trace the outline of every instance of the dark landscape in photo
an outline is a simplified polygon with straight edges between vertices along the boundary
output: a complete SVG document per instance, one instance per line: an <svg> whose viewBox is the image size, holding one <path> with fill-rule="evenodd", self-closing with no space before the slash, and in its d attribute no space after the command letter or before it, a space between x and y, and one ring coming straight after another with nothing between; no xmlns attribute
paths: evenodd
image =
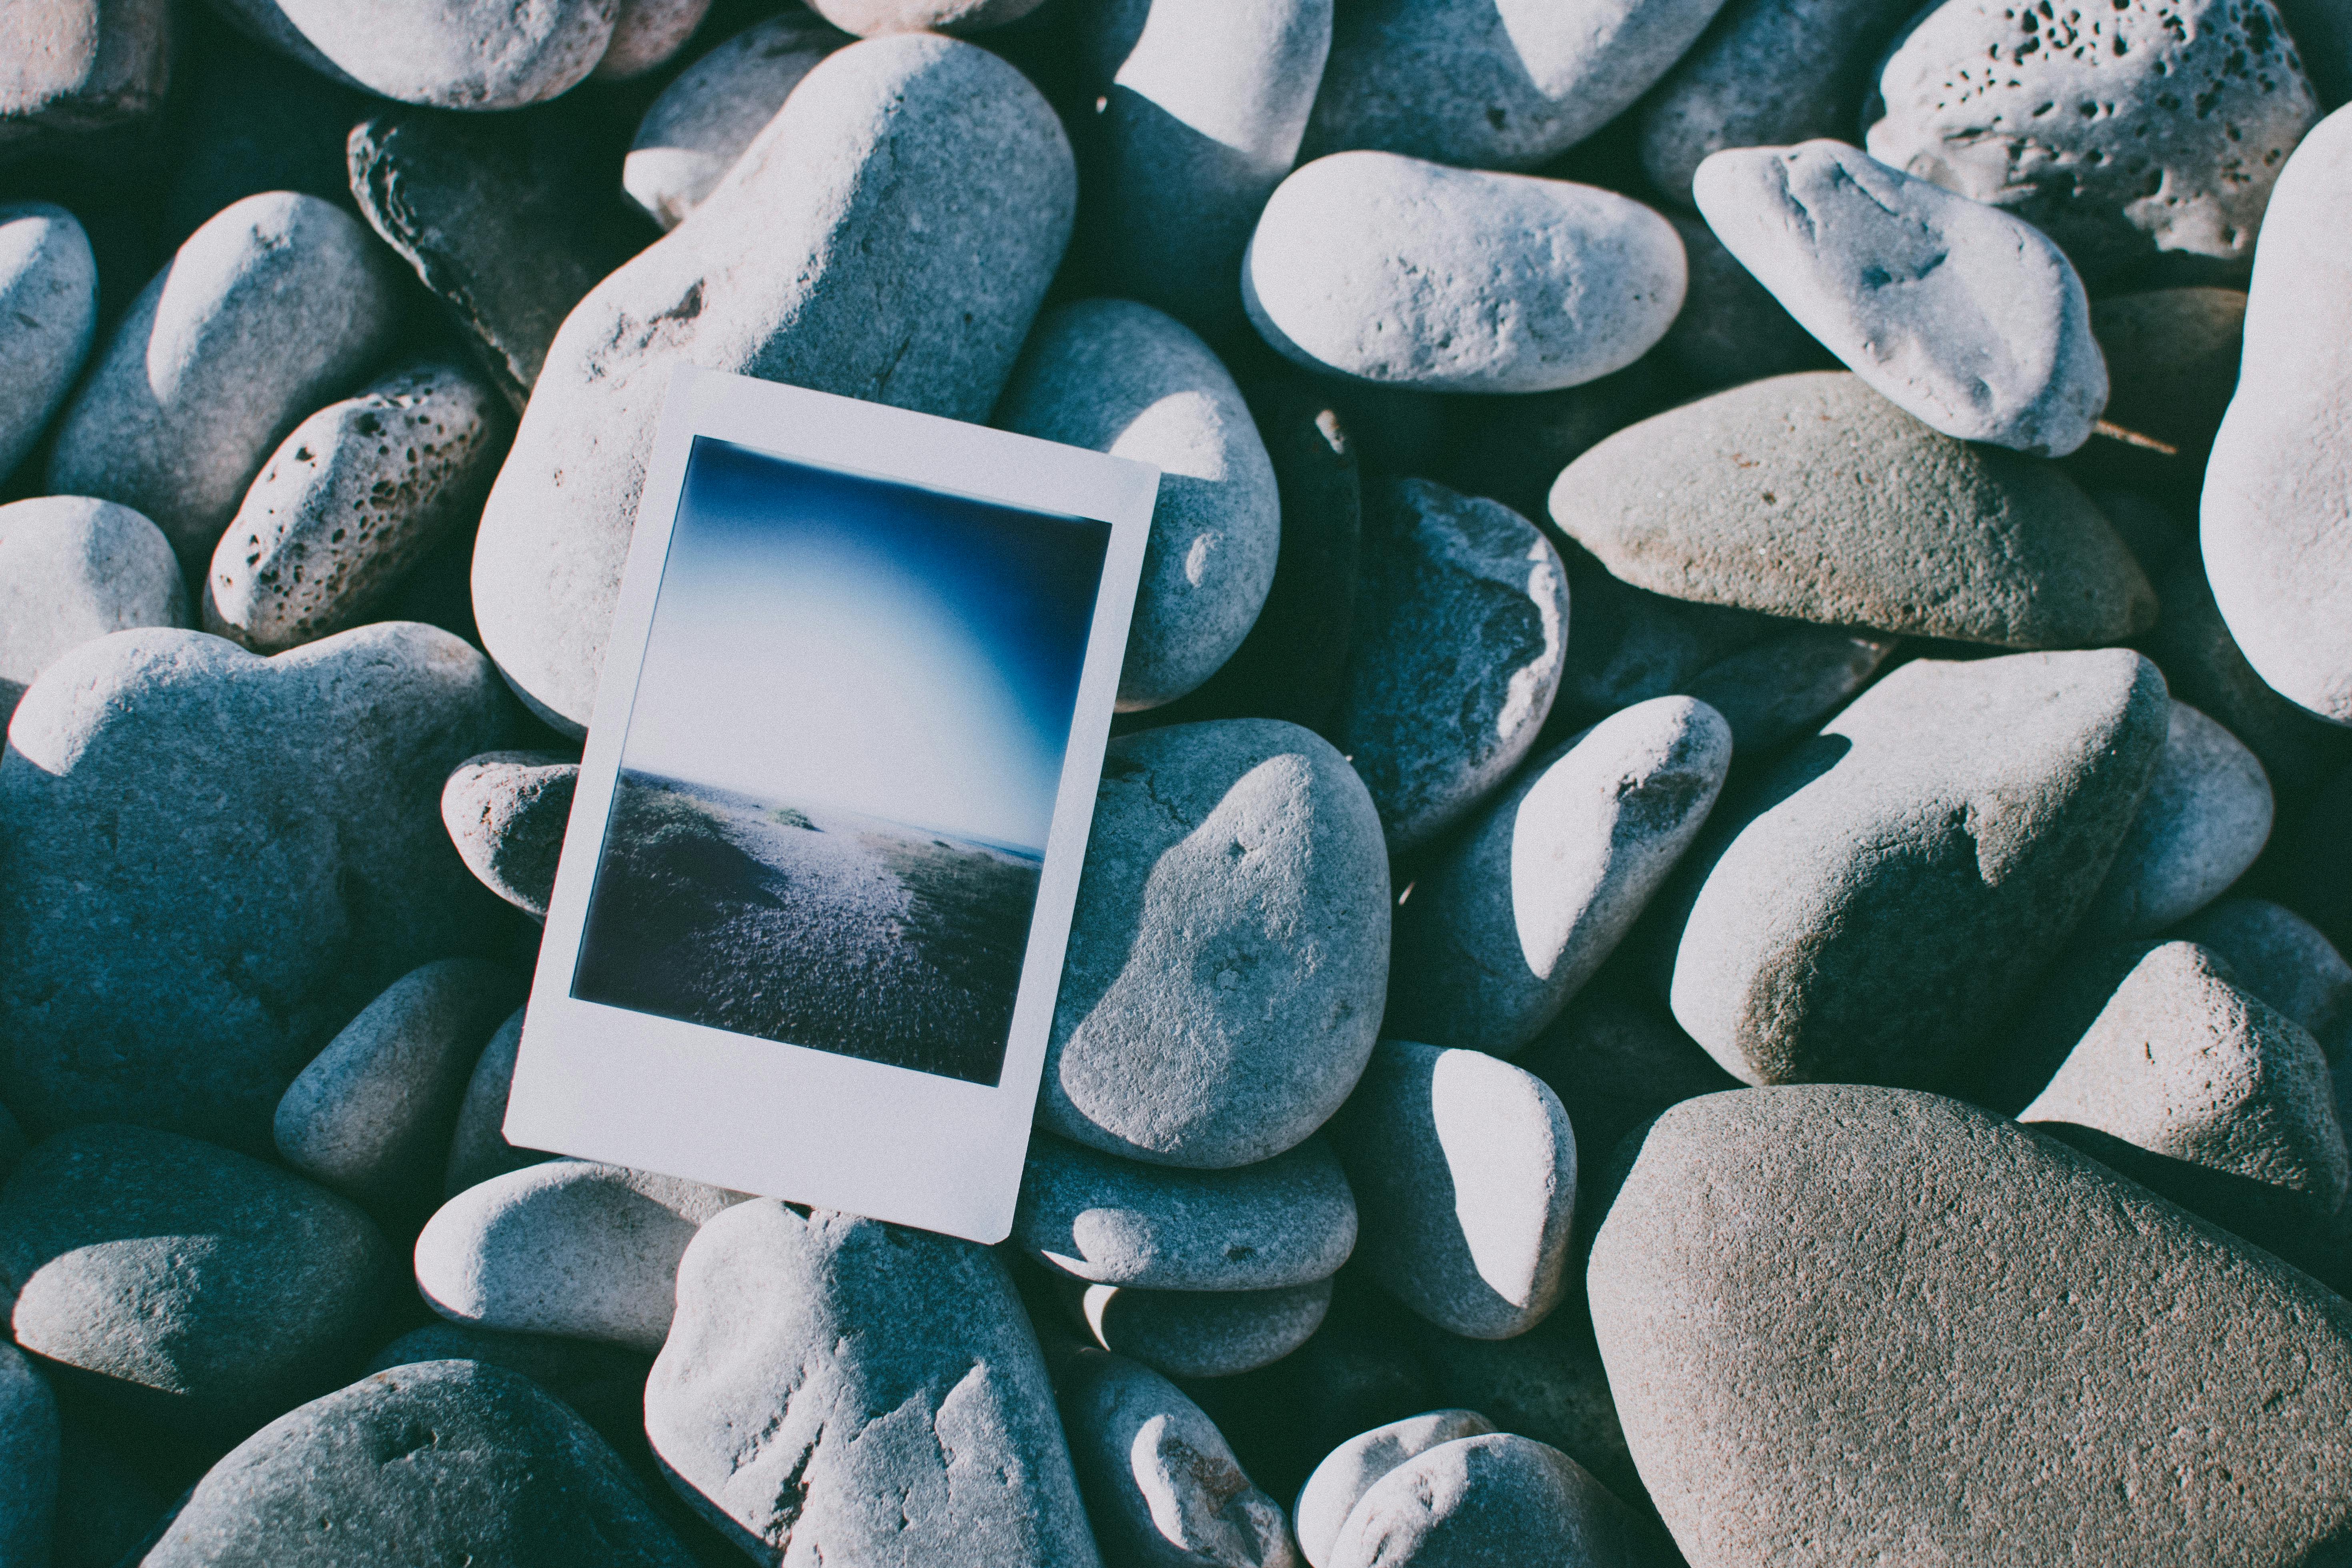
<svg viewBox="0 0 2352 1568"><path fill-rule="evenodd" d="M992 1084L1002 1069L1108 535L1108 524L1034 513L879 479L822 469L699 437L690 459L632 710L572 989L582 999L968 1080Z"/></svg>

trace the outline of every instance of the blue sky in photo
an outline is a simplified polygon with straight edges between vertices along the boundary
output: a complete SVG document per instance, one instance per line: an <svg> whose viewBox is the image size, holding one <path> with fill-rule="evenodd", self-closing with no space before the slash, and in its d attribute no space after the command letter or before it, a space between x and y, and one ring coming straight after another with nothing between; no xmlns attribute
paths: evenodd
<svg viewBox="0 0 2352 1568"><path fill-rule="evenodd" d="M777 801L830 806L1041 853L1045 843L1110 529L1106 523L1045 514L793 461L701 436L692 448L623 750L623 766Z"/></svg>

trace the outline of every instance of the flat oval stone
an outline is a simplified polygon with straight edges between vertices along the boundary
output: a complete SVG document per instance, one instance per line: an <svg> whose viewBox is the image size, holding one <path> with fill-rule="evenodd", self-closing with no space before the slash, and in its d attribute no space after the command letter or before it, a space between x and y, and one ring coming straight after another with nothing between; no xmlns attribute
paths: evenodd
<svg viewBox="0 0 2352 1568"><path fill-rule="evenodd" d="M50 1561L53 1523L60 1476L60 1428L56 1398L29 1359L12 1343L0 1340L0 1551L10 1563L44 1563Z"/></svg>
<svg viewBox="0 0 2352 1568"><path fill-rule="evenodd" d="M1790 147L1750 147L1717 153L1699 166L1693 185L1695 202L1725 245L1800 322L1875 391L1932 428L1963 440L1987 442L2039 456L2062 456L2083 447L2108 397L2108 379L2082 283L2063 252L2037 229L2013 216L1889 168L1843 142L1822 139Z"/></svg>
<svg viewBox="0 0 2352 1568"><path fill-rule="evenodd" d="M579 761L563 752L495 752L467 759L448 775L441 795L441 814L451 840L470 871L489 889L532 918L543 921L549 906L579 773Z"/></svg>
<svg viewBox="0 0 2352 1568"><path fill-rule="evenodd" d="M11 473L31 452L79 376L93 343L98 312L98 271L87 233L69 211L47 202L0 203L0 353L11 368L6 385L0 387L0 474Z"/></svg>
<svg viewBox="0 0 2352 1568"><path fill-rule="evenodd" d="M2246 660L2269 686L2325 720L2352 724L2352 478L2336 456L2352 394L2352 263L2342 242L2341 216L2352 195L2352 117L2340 109L2302 142L2283 174L2256 265L2246 314L2244 366L2207 466L2201 509L2201 549L2215 603Z"/></svg>
<svg viewBox="0 0 2352 1568"><path fill-rule="evenodd" d="M2310 1561L2352 1525L2352 1453L2341 1444L2342 1413L2352 1402L2352 1308L2313 1280L2043 1137L1949 1099L1854 1085L1818 1085L1711 1095L1676 1106L1650 1129L1594 1246L1588 1281L1600 1346L1641 1474L1691 1568L1930 1560L1964 1568L2036 1558L2123 1564L2213 1560L2282 1565Z"/></svg>
<svg viewBox="0 0 2352 1568"><path fill-rule="evenodd" d="M169 1132L102 1123L71 1130L34 1147L0 1194L0 1271L15 1340L24 1349L87 1375L76 1381L92 1394L185 1436L231 1439L326 1387L362 1353L362 1342L398 1277L396 1256L373 1221L344 1198L248 1157Z"/></svg>
<svg viewBox="0 0 2352 1568"><path fill-rule="evenodd" d="M622 166L624 193L664 230L674 228L714 190L807 72L835 49L850 41L849 36L794 10L769 18L719 44L678 75L646 111Z"/></svg>
<svg viewBox="0 0 2352 1568"><path fill-rule="evenodd" d="M711 8L713 0L620 0L607 46L590 75L596 80L631 80L655 70L673 58L688 42Z"/></svg>
<svg viewBox="0 0 2352 1568"><path fill-rule="evenodd" d="M956 35L976 32L1017 21L1036 8L1042 0L823 0L810 7L834 26L861 37L927 30Z"/></svg>
<svg viewBox="0 0 2352 1568"><path fill-rule="evenodd" d="M922 35L874 39L838 51L810 73L696 216L594 288L564 320L483 515L472 579L484 646L532 708L569 734L584 731L660 405L673 367L685 363L975 421L993 405L1068 238L1076 196L1075 167L1059 121L1019 72L993 54L954 40Z"/></svg>
<svg viewBox="0 0 2352 1568"><path fill-rule="evenodd" d="M1252 1290L1309 1283L1334 1274L1354 1247L1357 1211L1348 1183L1328 1144L1317 1137L1262 1163L1229 1170L1185 1171L1121 1160L1040 1133L1032 1138L1013 1231L1013 1242L1051 1270L1088 1282L1175 1290Z"/></svg>
<svg viewBox="0 0 2352 1568"><path fill-rule="evenodd" d="M428 0L404 12L399 26L383 26L381 18L330 0L217 0L250 33L341 79L394 100L454 110L488 110L517 109L556 97L589 76L610 46L622 0L555 0L521 6L497 0Z"/></svg>
<svg viewBox="0 0 2352 1568"><path fill-rule="evenodd" d="M700 1226L745 1195L677 1177L582 1160L558 1159L494 1177L462 1191L436 1212L416 1241L416 1284L429 1305L452 1321L513 1331L557 1334L611 1342L651 1352L659 1350L671 1326L678 1260Z"/></svg>
<svg viewBox="0 0 2352 1568"><path fill-rule="evenodd" d="M355 218L320 198L278 191L239 200L198 228L131 305L64 415L46 473L49 491L115 500L156 522L185 562L205 561L269 452L301 416L352 387L390 345L397 308L391 266Z"/></svg>
<svg viewBox="0 0 2352 1568"><path fill-rule="evenodd" d="M1627 708L1528 764L1421 878L1397 916L1386 1028L1413 1038L1509 1056L1539 1033L1615 948L1706 820L1732 761L1731 731L1713 710L1688 698L1666 697Z"/></svg>
<svg viewBox="0 0 2352 1568"><path fill-rule="evenodd" d="M1390 1563L1424 1568L1472 1568L1478 1563L1549 1562L1633 1568L1650 1558L1633 1514L1569 1456L1532 1439L1507 1433L1460 1437L1420 1453L1381 1478L1355 1504L1332 1544L1327 1568L1383 1568Z"/></svg>
<svg viewBox="0 0 2352 1568"><path fill-rule="evenodd" d="M2265 0L2136 0L2049 18L1991 0L1948 0L1916 17L1881 64L1876 89L1883 115L1868 127L1865 144L1873 158L1971 198L2003 206L2048 233L2091 280L2164 251L2238 263L2251 256L2280 164L2317 118L2317 104L2277 10Z"/></svg>
<svg viewBox="0 0 2352 1568"><path fill-rule="evenodd" d="M2352 967L2323 932L2301 916L2282 905L2260 898L2232 897L2207 906L2179 929L2179 937L2197 943L2225 961L2235 982L2294 1020L2326 1044L2352 1004Z"/></svg>
<svg viewBox="0 0 2352 1568"><path fill-rule="evenodd" d="M2164 742L2169 704L2156 668L2128 649L1910 663L1888 676L1717 813L1659 905L1662 940L1674 955L1670 991L1675 1016L1727 1072L1749 1083L1819 1080L1934 1081L1957 1069L2080 921L2127 830Z"/></svg>
<svg viewBox="0 0 2352 1568"><path fill-rule="evenodd" d="M1275 472L1240 390L1209 347L1174 318L1134 300L1087 300L1058 307L1038 321L993 416L999 427L1150 464L1162 470L1117 695L1119 710L1132 711L1166 703L1197 688L1220 668L1247 636L1271 587L1280 542L1281 515Z"/></svg>
<svg viewBox="0 0 2352 1568"><path fill-rule="evenodd" d="M1388 865L1370 798L1343 757L1310 731L1276 721L1239 720L1163 728L1110 742L1079 885L1037 1111L1039 1128L1103 1152L1159 1164L1212 1169L1256 1164L1298 1144L1336 1110L1361 1071L1378 1027L1389 960Z"/></svg>
<svg viewBox="0 0 2352 1568"><path fill-rule="evenodd" d="M1459 169L1392 153L1361 151L1319 158L1286 178L1265 204L1243 262L1243 300L1259 334L1283 356L1309 370L1430 392L1533 393L1576 385L1628 366L1660 341L1682 305L1686 276L1682 246L1671 225L1650 209L1615 193L1559 180Z"/></svg>
<svg viewBox="0 0 2352 1568"><path fill-rule="evenodd" d="M2055 468L1939 434L1904 413L1850 374L1781 375L1716 395L1641 422L1604 440L1564 469L1549 494L1552 520L1622 580L1664 595L1830 625L2025 648L2111 642L2147 627L2158 607L2146 576L2103 513Z"/></svg>
<svg viewBox="0 0 2352 1568"><path fill-rule="evenodd" d="M646 1394L646 1431L667 1474L685 1500L761 1562L983 1562L1004 1568L1093 1568L1098 1562L1037 1342L1011 1280L990 1249L945 1237L817 1210L806 1218L780 1202L753 1200L718 1216L697 1236L679 1269L677 1324L657 1360Z"/></svg>
<svg viewBox="0 0 2352 1568"><path fill-rule="evenodd" d="M189 618L186 584L170 543L149 520L126 506L86 497L52 496L0 505L0 700L12 711L38 672L70 648L116 631L134 628L185 626Z"/></svg>
<svg viewBox="0 0 2352 1568"><path fill-rule="evenodd" d="M1314 1568L1328 1568L1340 1528L1360 1497L1383 1477L1430 1448L1458 1438L1492 1433L1496 1429L1482 1414L1469 1409L1444 1409L1421 1414L1361 1433L1336 1447L1318 1463L1302 1489L1293 1513L1300 1552Z"/></svg>
<svg viewBox="0 0 2352 1568"><path fill-rule="evenodd" d="M2141 805L2084 919L2085 930L2106 934L2150 935L2184 919L2220 895L2253 864L2270 837L2274 805L2269 783L2253 754L2219 724L2184 702L2170 703L2168 735Z"/></svg>
<svg viewBox="0 0 2352 1568"><path fill-rule="evenodd" d="M483 1049L468 1079L449 1147L443 1193L448 1199L493 1178L541 1163L551 1156L540 1152L515 1148L505 1140L503 1127L520 1039L525 1010L518 1008L499 1027Z"/></svg>
<svg viewBox="0 0 2352 1568"><path fill-rule="evenodd" d="M1098 1345L1174 1378L1215 1378L1234 1375L1270 1364L1299 1348L1321 1323L1330 1302L1333 1283L1328 1279L1303 1285L1252 1291L1162 1291L1107 1285L1086 1285L1080 1297L1080 1311Z"/></svg>
<svg viewBox="0 0 2352 1568"><path fill-rule="evenodd" d="M289 1413L246 1440L206 1473L142 1561L155 1568L324 1568L363 1562L625 1563L655 1568L687 1568L697 1561L659 1521L620 1457L573 1412L521 1375L475 1360L444 1360L399 1366L371 1376Z"/></svg>
<svg viewBox="0 0 2352 1568"><path fill-rule="evenodd" d="M1669 212L1668 216L1685 250L1687 279L1684 304L1658 349L1694 387L1712 391L1778 375L1834 367L1836 361L1738 261L1703 221Z"/></svg>

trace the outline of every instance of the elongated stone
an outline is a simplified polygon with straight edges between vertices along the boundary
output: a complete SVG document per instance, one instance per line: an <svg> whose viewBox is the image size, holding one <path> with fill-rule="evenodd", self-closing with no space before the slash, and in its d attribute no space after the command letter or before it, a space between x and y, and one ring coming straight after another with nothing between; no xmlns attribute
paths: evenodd
<svg viewBox="0 0 2352 1568"><path fill-rule="evenodd" d="M91 349L98 316L98 274L95 258L83 226L67 209L48 203L0 204L0 351L12 369L5 386L0 386L0 474L11 473L33 449L79 376Z"/></svg>

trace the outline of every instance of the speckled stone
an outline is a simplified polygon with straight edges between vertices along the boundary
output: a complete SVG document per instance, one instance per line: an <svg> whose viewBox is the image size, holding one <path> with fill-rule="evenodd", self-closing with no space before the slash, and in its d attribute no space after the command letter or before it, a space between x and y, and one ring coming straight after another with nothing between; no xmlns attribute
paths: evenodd
<svg viewBox="0 0 2352 1568"><path fill-rule="evenodd" d="M1077 1287L1080 1311L1098 1345L1173 1378L1214 1378L1234 1375L1270 1364L1299 1348L1321 1323L1331 1300L1332 1282L1328 1279L1303 1285L1253 1291L1165 1291L1105 1285Z"/></svg>
<svg viewBox="0 0 2352 1568"><path fill-rule="evenodd" d="M467 867L487 888L535 920L545 921L579 775L579 761L563 752L495 752L468 759L449 774L441 794L442 818L451 839Z"/></svg>
<svg viewBox="0 0 2352 1568"><path fill-rule="evenodd" d="M0 477L15 469L33 449L79 376L92 346L98 313L98 272L88 236L71 212L51 203L28 202L0 205L0 352L11 372L0 392ZM6 110L0 106L0 124L5 124Z"/></svg>
<svg viewBox="0 0 2352 1568"><path fill-rule="evenodd" d="M2167 739L2140 805L2084 920L2085 929L2096 933L2149 935L2183 920L2219 896L2254 863L2270 837L2274 807L2270 784L2253 753L2219 724L2182 701L2170 704Z"/></svg>
<svg viewBox="0 0 2352 1568"><path fill-rule="evenodd" d="M1489 1434L1496 1429L1481 1413L1468 1409L1443 1409L1417 1415L1362 1432L1332 1450L1317 1465L1297 1498L1293 1516L1300 1551L1313 1568L1328 1568L1332 1548L1347 1518L1363 1494L1386 1475L1430 1448L1462 1437Z"/></svg>
<svg viewBox="0 0 2352 1568"><path fill-rule="evenodd" d="M2198 943L2226 963L2233 981L2303 1026L2325 1045L2352 1005L2352 966L2317 928L2289 909L2263 899L2231 897L2208 906L2179 929L2177 936Z"/></svg>
<svg viewBox="0 0 2352 1568"><path fill-rule="evenodd" d="M1360 1497L1332 1543L1326 1568L1385 1568L1389 1564L1460 1564L1548 1562L1590 1564L1594 1568L1636 1568L1649 1557L1635 1517L1573 1459L1548 1446L1514 1434L1465 1436L1427 1449L1391 1469Z"/></svg>
<svg viewBox="0 0 2352 1568"><path fill-rule="evenodd" d="M551 0L520 6L504 0L426 0L403 12L399 26L384 26L381 17L331 0L212 0L248 33L339 79L395 100L446 109L478 110L513 110L557 97L587 77L609 47L624 0Z"/></svg>
<svg viewBox="0 0 2352 1568"><path fill-rule="evenodd" d="M67 151L97 132L135 125L160 113L172 76L173 30L168 0L19 0L5 20L9 74L0 84L0 149L12 156L34 151Z"/></svg>
<svg viewBox="0 0 2352 1568"><path fill-rule="evenodd" d="M647 108L623 163L622 184L625 193L664 230L675 227L714 190L807 72L835 49L850 41L850 37L796 10L774 16L728 39L681 72Z"/></svg>
<svg viewBox="0 0 2352 1568"><path fill-rule="evenodd" d="M0 702L11 712L39 671L74 647L114 632L136 627L184 626L189 619L186 585L170 543L150 521L128 507L90 498L57 496L33 499L0 507Z"/></svg>

